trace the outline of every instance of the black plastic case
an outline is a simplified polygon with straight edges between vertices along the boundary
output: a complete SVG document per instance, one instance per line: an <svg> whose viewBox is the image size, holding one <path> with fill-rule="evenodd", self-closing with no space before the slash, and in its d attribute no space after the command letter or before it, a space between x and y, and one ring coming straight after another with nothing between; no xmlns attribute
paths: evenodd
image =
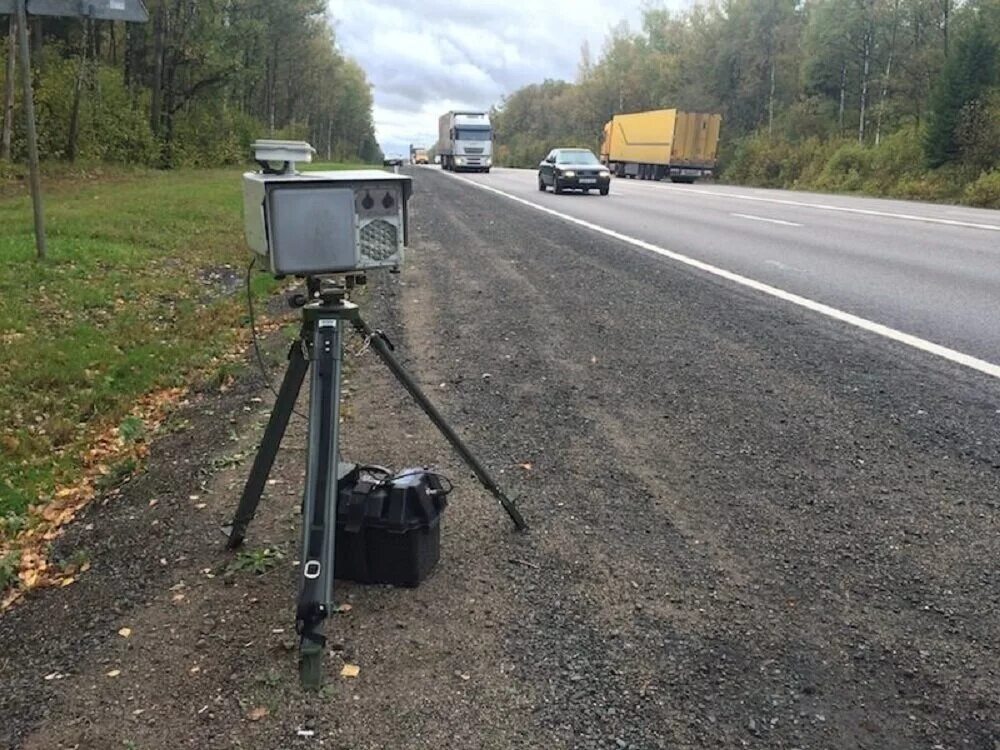
<svg viewBox="0 0 1000 750"><path fill-rule="evenodd" d="M374 474L362 468L353 470L339 481L339 488L335 552L335 578L369 584L387 584L406 587L415 587L430 574L439 559L441 518L445 507L447 493L437 475L425 469L405 469L391 478Z"/></svg>

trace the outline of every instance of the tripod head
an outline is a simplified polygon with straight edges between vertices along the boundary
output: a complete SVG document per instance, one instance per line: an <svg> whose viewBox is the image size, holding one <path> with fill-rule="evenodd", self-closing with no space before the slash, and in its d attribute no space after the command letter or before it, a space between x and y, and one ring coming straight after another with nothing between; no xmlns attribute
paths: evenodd
<svg viewBox="0 0 1000 750"><path fill-rule="evenodd" d="M289 296L287 300L290 307L299 308L311 304L317 307L330 308L340 308L347 302L351 291L358 286L363 286L367 284L367 278L364 271L324 276L306 276L306 293L296 293Z"/></svg>

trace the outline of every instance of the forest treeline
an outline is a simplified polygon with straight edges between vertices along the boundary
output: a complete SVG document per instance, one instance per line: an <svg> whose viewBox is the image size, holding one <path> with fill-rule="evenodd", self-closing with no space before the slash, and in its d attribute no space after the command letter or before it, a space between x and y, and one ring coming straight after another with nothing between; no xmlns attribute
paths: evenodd
<svg viewBox="0 0 1000 750"><path fill-rule="evenodd" d="M374 134L371 87L361 67L338 50L322 0L145 0L151 18L144 24L115 23L108 21L33 17L29 21L40 151L43 159L117 162L161 167L218 165L246 161L249 143L257 137L308 139L324 159L343 161L378 161L382 157ZM6 98L14 97L13 110L6 108L0 156L23 160L25 147L19 72L11 79L13 35L7 34L3 69Z"/></svg>
<svg viewBox="0 0 1000 750"><path fill-rule="evenodd" d="M621 25L613 30L596 60L584 44L576 82L549 80L517 90L495 111L499 162L532 167L552 146L569 145L597 148L602 126L614 113L666 108L723 113L721 178L757 186L863 192L909 198L964 201L977 205L1000 206L1000 0L713 0L678 14L659 8L645 9L639 31Z"/></svg>

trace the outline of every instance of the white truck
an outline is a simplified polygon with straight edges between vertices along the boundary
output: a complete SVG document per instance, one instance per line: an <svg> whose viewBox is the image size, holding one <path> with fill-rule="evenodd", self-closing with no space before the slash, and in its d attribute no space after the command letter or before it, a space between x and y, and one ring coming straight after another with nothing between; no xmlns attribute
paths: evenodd
<svg viewBox="0 0 1000 750"><path fill-rule="evenodd" d="M436 152L439 157L442 169L453 171L479 171L488 173L492 165L493 133L488 112L466 112L450 111L439 117L439 137L436 147Z"/></svg>

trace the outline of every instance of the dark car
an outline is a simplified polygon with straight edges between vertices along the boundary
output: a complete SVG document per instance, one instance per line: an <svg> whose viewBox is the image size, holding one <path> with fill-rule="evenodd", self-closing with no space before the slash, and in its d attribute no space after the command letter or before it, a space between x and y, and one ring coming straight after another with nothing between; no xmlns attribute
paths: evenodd
<svg viewBox="0 0 1000 750"><path fill-rule="evenodd" d="M601 195L609 195L611 174L592 152L586 149L566 149L553 149L540 164L538 174L538 187L541 192L551 186L556 194L560 194L566 190L580 190L584 192L591 190L599 190Z"/></svg>
<svg viewBox="0 0 1000 750"><path fill-rule="evenodd" d="M404 162L403 157L395 154L387 155L383 160L383 166L390 166L395 167L402 166Z"/></svg>

